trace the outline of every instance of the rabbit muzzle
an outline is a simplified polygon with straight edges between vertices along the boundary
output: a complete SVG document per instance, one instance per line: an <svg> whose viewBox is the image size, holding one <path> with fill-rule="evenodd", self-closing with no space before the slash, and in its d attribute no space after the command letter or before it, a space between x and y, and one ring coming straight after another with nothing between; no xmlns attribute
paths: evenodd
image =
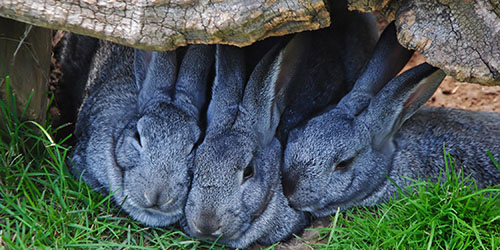
<svg viewBox="0 0 500 250"><path fill-rule="evenodd" d="M186 213L186 224L185 229L190 235L201 238L205 238L214 240L217 239L222 242L232 240L240 237L244 231L245 226L242 226L241 220L235 216L235 212L226 211L221 215L217 215L215 210L207 208L202 208L200 213L194 214L192 217L190 213Z"/></svg>
<svg viewBox="0 0 500 250"><path fill-rule="evenodd" d="M176 184L173 178L162 178L166 183L161 183L158 178L147 178L147 175L133 172L128 170L124 175L123 197L124 197L123 207L127 211L137 220L149 225L156 226L168 225L180 219L183 213L183 209L186 199L184 194L187 194L187 184L183 183ZM138 177L146 176L146 178L140 178ZM119 203L123 201L117 200Z"/></svg>
<svg viewBox="0 0 500 250"><path fill-rule="evenodd" d="M216 239L222 235L223 230L220 221L212 212L201 213L197 219L191 219L187 222L191 231L196 237L205 238Z"/></svg>

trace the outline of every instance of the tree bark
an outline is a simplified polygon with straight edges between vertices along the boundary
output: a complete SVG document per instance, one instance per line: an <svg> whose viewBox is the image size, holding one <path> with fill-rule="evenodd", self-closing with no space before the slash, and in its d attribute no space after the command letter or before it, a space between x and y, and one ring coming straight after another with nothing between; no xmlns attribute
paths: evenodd
<svg viewBox="0 0 500 250"><path fill-rule="evenodd" d="M411 1L393 0L350 0L350 9L365 11L379 11L389 20L395 19L398 30L398 40L405 47L415 49L424 55L427 62L442 69L449 75L460 81L474 82L486 85L500 85L500 2L490 0L462 1L454 0L415 0Z"/></svg>
<svg viewBox="0 0 500 250"><path fill-rule="evenodd" d="M323 0L128 0L124 1L104 0L0 0L0 15L41 26L66 30L109 40L138 48L157 50L171 50L187 44L204 43L212 44L217 43L244 46L267 37L308 30L318 29L329 25L330 19ZM415 49L422 53L429 63L440 68L458 80L490 85L500 85L500 4L497 0L478 0L472 1L444 0L349 0L351 10L372 11L379 11L389 20L396 19L399 41L405 47Z"/></svg>
<svg viewBox="0 0 500 250"><path fill-rule="evenodd" d="M244 0L128 0L124 1L100 0L0 0L0 15L39 26L64 30L109 40L122 44L144 49L159 50L172 50L180 46L199 43L212 44L217 43L244 46L267 37L284 35L290 33L327 27L330 19L323 0L256 0L252 1Z"/></svg>

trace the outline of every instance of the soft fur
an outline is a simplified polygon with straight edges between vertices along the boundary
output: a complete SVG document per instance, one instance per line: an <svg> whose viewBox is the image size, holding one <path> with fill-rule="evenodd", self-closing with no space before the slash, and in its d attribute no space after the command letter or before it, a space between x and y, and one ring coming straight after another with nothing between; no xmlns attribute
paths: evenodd
<svg viewBox="0 0 500 250"><path fill-rule="evenodd" d="M445 76L443 72L427 64L420 65L394 78L395 74L401 69L411 55L397 44L394 26L391 24L382 36L373 57L359 78L353 89L335 108L331 108L310 120L303 126L291 132L285 151L284 181L289 188L286 193L291 205L296 209L310 212L318 216L324 216L335 212L338 207L343 209L358 205L370 205L388 198L396 192L396 187L388 178L392 179L399 186L405 186L410 182L407 178L429 178L435 181L440 174L444 181L443 143L457 161L456 167L462 169L466 175L471 175L481 187L500 183L500 174L486 154L486 150L491 151L496 158L500 158L500 114L426 107L415 113L431 96ZM392 60L395 56L401 59Z"/></svg>
<svg viewBox="0 0 500 250"><path fill-rule="evenodd" d="M204 104L209 72L212 67L214 58L214 47L197 45L188 48L180 64L176 52L151 52L134 49L107 42L100 41L99 48L93 60L86 88L86 96L79 112L75 133L77 140L72 156L72 161L75 172L96 189L105 193L111 193L114 201L135 219L148 225L157 226L164 226L178 221L182 216L190 182L190 168L193 164L193 148L201 136L200 121L200 112Z"/></svg>
<svg viewBox="0 0 500 250"><path fill-rule="evenodd" d="M58 131L58 137L65 137L73 131L78 111L81 104L92 61L99 45L99 39L67 32L66 32L58 45L54 49L54 53L57 58L57 62L60 67L62 75L59 81L58 87L56 90L55 100L59 109L61 116L59 124L71 123L68 126L63 128L63 131Z"/></svg>
<svg viewBox="0 0 500 250"><path fill-rule="evenodd" d="M278 43L261 59L255 68L245 68L248 64L244 53L253 48L241 49L229 46L218 46L216 56L216 75L207 115L208 124L206 136L196 150L194 175L185 210L185 219L182 223L186 231L192 236L215 239L231 247L244 248L255 242L270 244L284 240L303 229L308 222L304 213L292 209L284 195L281 180L281 173L283 149L280 140L285 140L288 131L323 107L336 103L353 84L349 77L358 73L376 41L372 16L358 13L347 14L344 2L335 9L335 27L319 31L302 33L295 36L284 48ZM342 30L341 23L358 27L357 31ZM349 55L357 59L342 60ZM250 170L251 176L244 177Z"/></svg>
<svg viewBox="0 0 500 250"><path fill-rule="evenodd" d="M288 84L280 75L289 73L277 69L283 60L283 54L276 56L276 49L271 50L254 69L247 85L245 85L243 49L221 45L217 47L216 70L216 77L213 89L213 94L207 114L208 120L207 135L196 151L194 177L185 210L186 219L183 223L185 229L190 235L214 239L220 237L219 241L233 247L243 248L256 241L267 244L281 240L298 231L306 224L305 215L290 208L282 191L280 179L280 159L282 151L280 143L274 138L274 132L279 121L283 99L282 93ZM245 180L243 175L247 166L254 172L253 177Z"/></svg>

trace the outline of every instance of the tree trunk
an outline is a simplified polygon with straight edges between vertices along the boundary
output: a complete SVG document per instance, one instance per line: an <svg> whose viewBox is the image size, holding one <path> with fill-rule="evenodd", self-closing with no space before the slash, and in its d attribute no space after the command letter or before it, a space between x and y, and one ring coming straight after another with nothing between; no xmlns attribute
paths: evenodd
<svg viewBox="0 0 500 250"><path fill-rule="evenodd" d="M7 17L45 27L61 29L109 40L138 48L157 50L172 50L179 46L198 43L211 44L217 43L244 46L267 37L321 28L329 25L330 19L323 0L136 0L0 0L0 16ZM389 20L396 19L399 40L405 47L415 49L422 53L429 63L440 68L458 80L490 85L500 85L500 15L500 4L498 0L482 0L470 1L448 0L348 0L351 10L372 11L379 11Z"/></svg>
<svg viewBox="0 0 500 250"><path fill-rule="evenodd" d="M330 17L323 0L185 0L126 0L122 1L104 0L0 0L0 16L6 17L44 27L59 29L96 37L138 48L154 50L172 50L180 46L199 43L210 44L229 44L239 46L246 46L270 36L278 36L301 31L318 29L329 26Z"/></svg>
<svg viewBox="0 0 500 250"><path fill-rule="evenodd" d="M3 100L7 99L5 91L6 76L10 76L12 89L16 97L18 111L22 111L27 104L28 98L33 90L33 96L30 102L28 112L25 118L32 119L41 122L45 120L47 102L48 80L50 64L51 48L51 31L47 29L37 27L27 24L7 19L0 18L0 94Z"/></svg>
<svg viewBox="0 0 500 250"><path fill-rule="evenodd" d="M389 20L395 19L398 30L398 39L403 46L416 50L423 54L427 62L442 69L449 75L460 81L474 82L486 85L500 85L500 4L498 0L482 0L470 1L448 0L414 0L410 1L394 0L350 0L350 9L365 11L379 11Z"/></svg>

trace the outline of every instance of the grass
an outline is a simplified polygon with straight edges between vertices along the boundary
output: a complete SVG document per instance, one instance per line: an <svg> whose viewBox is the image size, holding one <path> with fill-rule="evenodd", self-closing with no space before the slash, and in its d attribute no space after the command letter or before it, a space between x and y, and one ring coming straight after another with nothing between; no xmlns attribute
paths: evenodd
<svg viewBox="0 0 500 250"><path fill-rule="evenodd" d="M330 227L313 229L319 231L318 243L310 244L316 248L335 249L500 249L500 185L484 189L478 189L474 181L461 173L456 173L453 169L454 162L450 155L444 150L445 168L447 178L444 182L435 183L424 181L417 181L412 186L406 187L399 192L399 198L373 208L356 208L336 214ZM498 163L491 157L493 163L500 170Z"/></svg>
<svg viewBox="0 0 500 250"><path fill-rule="evenodd" d="M7 99L0 102L0 249L67 248L93 248L173 249L218 248L222 246L191 238L175 228L149 228L132 220L112 203L109 196L103 196L72 176L66 164L68 157L68 148L62 146L67 138L56 143L52 137L60 128L53 128L50 123L42 124L24 120L25 110L17 112L15 97L10 90L8 77L6 81ZM500 190L498 186L488 189L478 190L467 178L448 170L448 179L441 184L418 182L400 194L398 199L373 208L358 208L336 213L330 227L310 229L320 232L311 245L315 248L328 249L358 248L363 249L500 249ZM452 170L452 159L446 155L447 168Z"/></svg>
<svg viewBox="0 0 500 250"><path fill-rule="evenodd" d="M52 128L49 123L41 125L32 121L23 121L25 112L18 112L15 105L16 100L10 89L9 78L6 78L7 99L0 101L0 237L0 248L14 249L57 248L132 248L136 249L147 248L177 249L214 248L213 244L189 238L184 233L173 228L148 228L130 219L116 208L110 199L94 191L85 184L73 178L67 167L68 149L62 146L67 138L56 143L52 137L59 128Z"/></svg>

